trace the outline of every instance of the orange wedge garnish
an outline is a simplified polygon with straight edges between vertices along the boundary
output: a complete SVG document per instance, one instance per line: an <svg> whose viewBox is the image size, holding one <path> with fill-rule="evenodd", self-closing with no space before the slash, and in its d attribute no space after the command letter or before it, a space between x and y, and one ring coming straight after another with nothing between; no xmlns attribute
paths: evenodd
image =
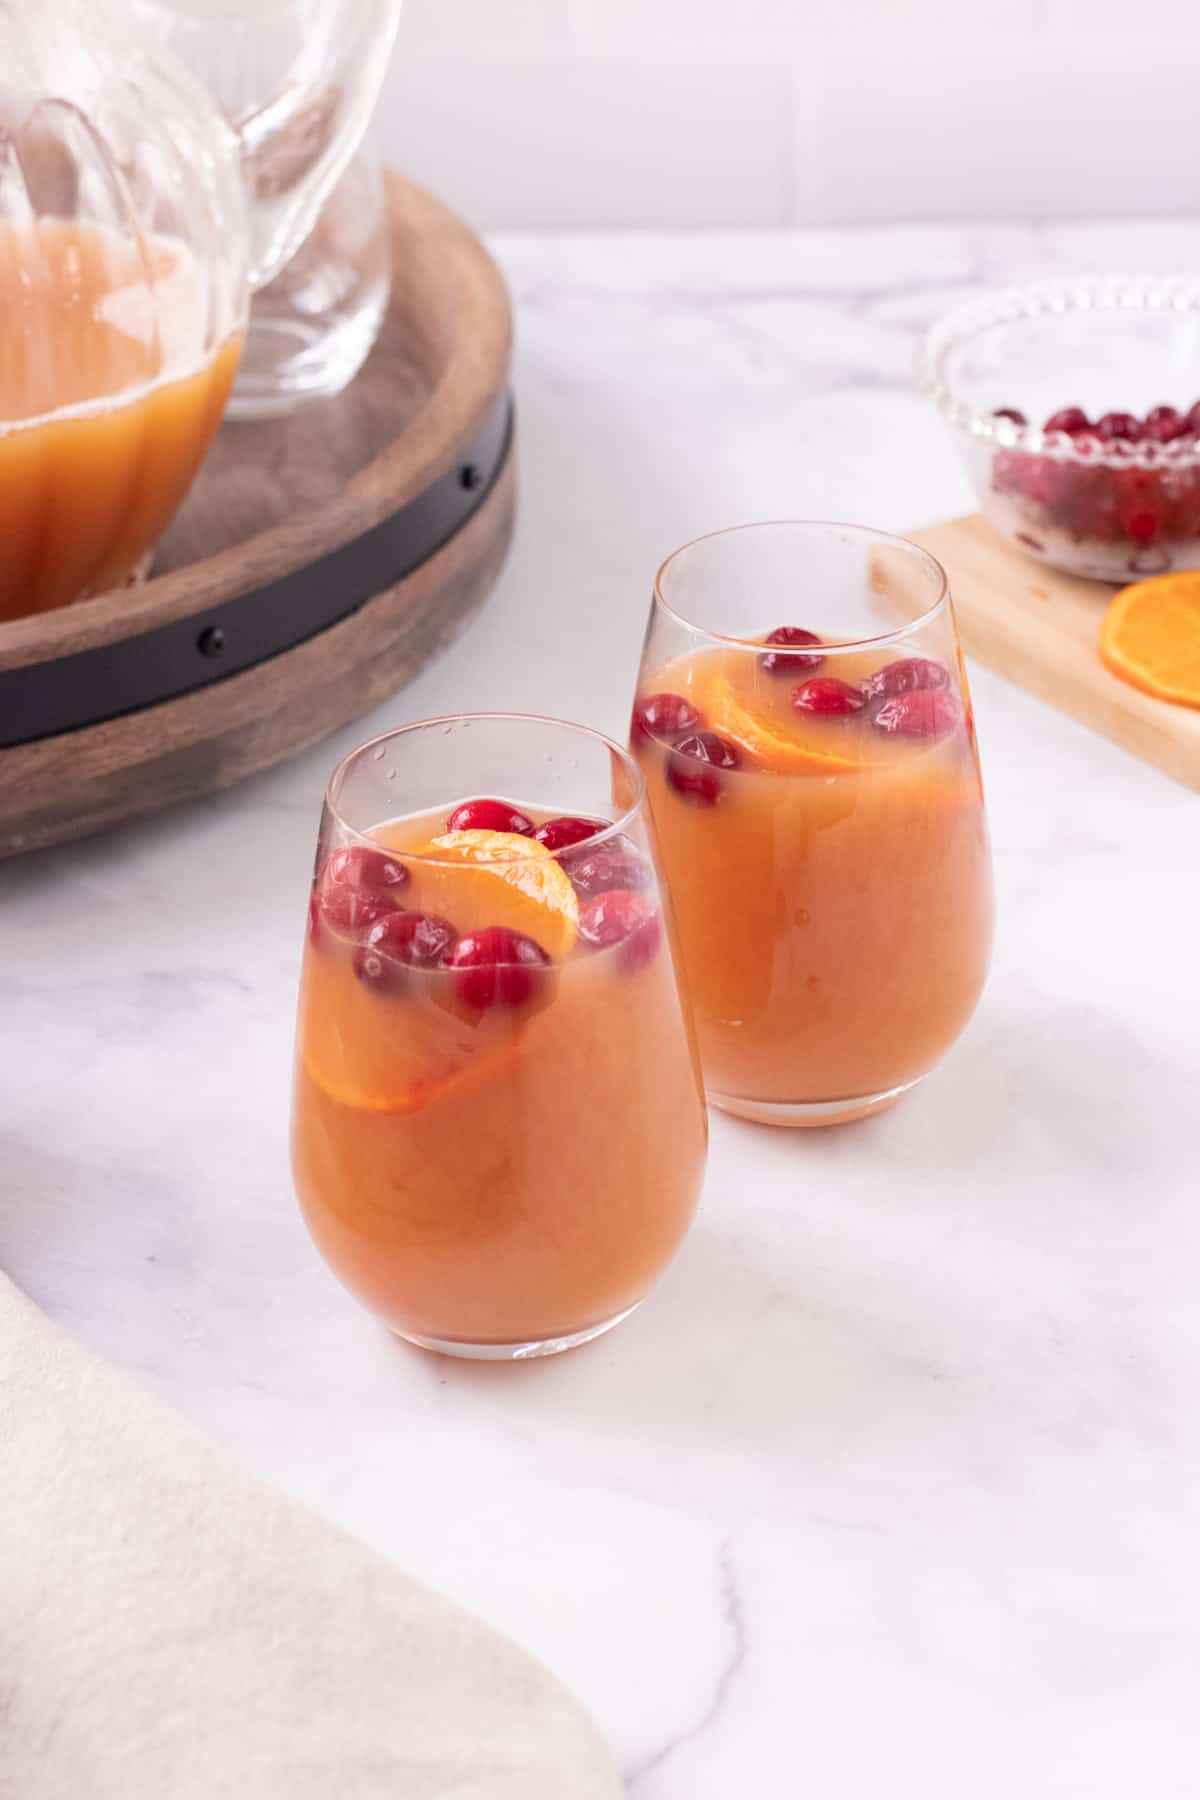
<svg viewBox="0 0 1200 1800"><path fill-rule="evenodd" d="M1116 594L1104 616L1099 650L1104 664L1120 678L1147 693L1176 704L1200 708L1200 570L1174 572L1126 586Z"/></svg>
<svg viewBox="0 0 1200 1800"><path fill-rule="evenodd" d="M394 1066L387 1068L384 1084L370 1079L352 1084L307 1053L302 1057L306 1075L331 1101L353 1110L376 1114L407 1115L469 1092L513 1059L517 1046L510 1043L480 1052L464 1063L447 1065L440 1070L426 1066L405 1076Z"/></svg>
<svg viewBox="0 0 1200 1800"><path fill-rule="evenodd" d="M755 715L727 687L714 693L711 713L716 731L731 739L762 765L781 772L801 774L840 773L869 767L865 758L846 756L824 746L805 742L789 736Z"/></svg>
<svg viewBox="0 0 1200 1800"><path fill-rule="evenodd" d="M696 704L713 730L734 742L755 764L778 772L815 775L853 772L868 766L868 758L848 754L819 740L824 736L835 737L836 729L829 731L826 721L817 726L812 736L793 735L755 711L738 695L735 670L741 665L727 666L724 658L715 657L700 665L699 658L688 673L687 696Z"/></svg>
<svg viewBox="0 0 1200 1800"><path fill-rule="evenodd" d="M421 846L418 854L432 860L411 863L414 895L423 909L447 917L462 933L490 925L504 925L535 940L554 961L567 956L576 941L579 913L577 895L562 865L537 840L510 833L469 830L448 832Z"/></svg>

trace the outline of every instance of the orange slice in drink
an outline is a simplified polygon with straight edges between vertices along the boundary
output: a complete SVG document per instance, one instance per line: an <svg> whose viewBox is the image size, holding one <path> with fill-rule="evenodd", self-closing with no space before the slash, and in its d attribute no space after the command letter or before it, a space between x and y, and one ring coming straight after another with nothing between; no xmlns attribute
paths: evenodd
<svg viewBox="0 0 1200 1800"><path fill-rule="evenodd" d="M462 933L491 925L503 925L533 939L556 962L568 954L576 941L579 913L577 895L562 865L536 840L511 833L467 830L448 832L421 846L416 855L429 860L411 862L414 901L426 910L448 918Z"/></svg>
<svg viewBox="0 0 1200 1800"><path fill-rule="evenodd" d="M733 741L755 761L770 769L791 774L830 774L856 771L872 765L866 757L845 754L812 739L806 741L787 734L771 723L755 715L727 688L714 694L711 715L716 730ZM828 721L816 729L829 733Z"/></svg>
<svg viewBox="0 0 1200 1800"><path fill-rule="evenodd" d="M1200 569L1171 573L1126 586L1115 595L1104 617L1099 650L1104 663L1118 677L1143 691L1171 703L1200 708Z"/></svg>
<svg viewBox="0 0 1200 1800"><path fill-rule="evenodd" d="M302 1060L309 1079L334 1103L355 1111L400 1116L412 1114L451 1098L469 1094L514 1058L518 1047L510 1041L501 1047L481 1048L466 1061L410 1066L407 1071L393 1064L385 1070L382 1081L375 1072L356 1080L306 1052Z"/></svg>
<svg viewBox="0 0 1200 1800"><path fill-rule="evenodd" d="M711 729L728 738L755 763L767 769L790 774L832 774L859 771L875 760L836 745L839 721L822 721L794 732L756 712L737 692L737 677L724 658L713 658L709 668L693 667L688 687L689 698L699 707Z"/></svg>

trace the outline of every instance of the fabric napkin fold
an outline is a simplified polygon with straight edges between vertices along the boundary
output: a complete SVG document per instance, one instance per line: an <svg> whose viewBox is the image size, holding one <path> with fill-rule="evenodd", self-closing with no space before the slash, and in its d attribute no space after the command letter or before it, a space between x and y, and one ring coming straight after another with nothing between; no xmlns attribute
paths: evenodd
<svg viewBox="0 0 1200 1800"><path fill-rule="evenodd" d="M336 1529L258 1483L151 1398L67 1338L0 1277L0 1794L4 1800L422 1800L612 1800L621 1790L605 1747L580 1706L542 1666L510 1642Z"/></svg>

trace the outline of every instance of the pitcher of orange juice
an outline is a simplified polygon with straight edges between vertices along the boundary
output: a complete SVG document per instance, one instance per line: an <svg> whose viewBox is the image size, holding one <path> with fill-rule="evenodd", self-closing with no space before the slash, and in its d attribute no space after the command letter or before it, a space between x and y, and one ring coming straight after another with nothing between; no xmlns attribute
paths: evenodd
<svg viewBox="0 0 1200 1800"><path fill-rule="evenodd" d="M275 91L234 114L129 0L0 0L0 516L4 523L0 575L0 621L44 611L122 584L136 570L184 497L223 413L244 343L250 299L292 259L356 152L386 67L401 0L244 0L245 11L285 11L308 22ZM198 13L212 0L187 0Z"/></svg>

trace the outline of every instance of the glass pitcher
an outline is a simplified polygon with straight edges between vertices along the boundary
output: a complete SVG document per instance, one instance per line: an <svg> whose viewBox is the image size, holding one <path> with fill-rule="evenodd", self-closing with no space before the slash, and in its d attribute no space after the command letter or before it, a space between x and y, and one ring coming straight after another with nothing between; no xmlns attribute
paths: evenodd
<svg viewBox="0 0 1200 1800"><path fill-rule="evenodd" d="M99 0L0 0L0 502L6 526L0 563L0 620L44 611L127 581L181 503L221 417L245 342L251 292L272 283L303 243L352 161L386 65L400 0L243 1L249 12L304 12L320 29L293 60L281 89L241 118L229 114L183 58L170 53L137 10Z"/></svg>
<svg viewBox="0 0 1200 1800"><path fill-rule="evenodd" d="M246 340L229 410L233 417L261 417L285 411L303 399L339 391L357 371L378 335L390 292L390 258L382 167L376 146L365 139L390 59L402 0L134 0L134 15L205 84L238 136L251 207L253 303Z"/></svg>

